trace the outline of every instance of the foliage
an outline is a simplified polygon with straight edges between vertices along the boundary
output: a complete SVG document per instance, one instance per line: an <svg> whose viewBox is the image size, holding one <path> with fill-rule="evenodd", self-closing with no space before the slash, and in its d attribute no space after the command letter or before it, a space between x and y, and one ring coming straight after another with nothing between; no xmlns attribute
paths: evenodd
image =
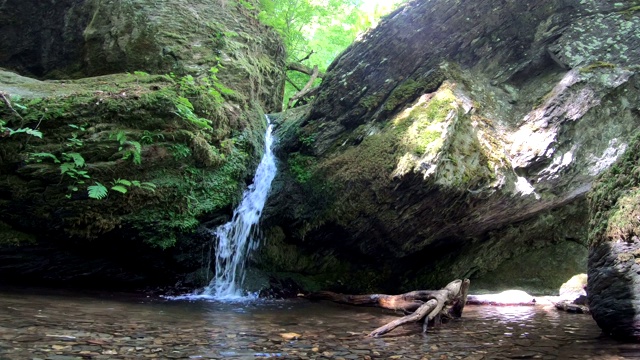
<svg viewBox="0 0 640 360"><path fill-rule="evenodd" d="M288 166L289 170L292 174L298 183L304 184L311 178L312 174L309 168L318 160L314 157L301 154L297 152L292 154L291 154L288 160Z"/></svg>
<svg viewBox="0 0 640 360"><path fill-rule="evenodd" d="M155 184L151 182L143 182L136 180L116 179L111 182L112 183L111 190L122 194L126 194L131 186L140 188L147 191L154 192L156 188ZM108 191L107 187L99 182L95 182L95 184L88 187L88 196L91 198L100 200L106 198L108 194L109 189Z"/></svg>
<svg viewBox="0 0 640 360"><path fill-rule="evenodd" d="M38 138L42 138L43 135L41 131L37 130L38 129L24 128L12 129L5 126L6 122L2 120L0 120L0 136L5 133L8 133L8 136L10 136L21 133L25 133L27 134Z"/></svg>
<svg viewBox="0 0 640 360"><path fill-rule="evenodd" d="M175 113L183 119L188 121L204 129L212 130L211 120L204 118L199 117L193 113L194 109L192 104L189 99L179 96L175 101L176 111Z"/></svg>
<svg viewBox="0 0 640 360"><path fill-rule="evenodd" d="M358 0L260 0L260 10L259 19L264 23L276 29L281 35L285 44L288 62L299 62L302 58L310 65L318 65L320 70L324 72L334 59L356 39L359 34L376 25L377 21L384 15L394 9L406 0L376 1L372 7L370 2ZM288 80L285 97L285 102L308 82L309 76L295 71L291 71L287 74ZM313 54L309 59L305 59L309 54Z"/></svg>
<svg viewBox="0 0 640 360"><path fill-rule="evenodd" d="M37 125L35 129L25 127L20 127L16 129L10 128L6 126L7 122L1 119L0 120L0 138L6 135L11 136L17 134L24 133L41 139L43 135L41 131L37 130ZM26 121L20 114L16 109L23 111L28 110L27 106L21 104L20 102L22 99L18 96L11 97L10 100L6 94L0 91L0 96L3 100L2 104L10 108L15 116L23 123Z"/></svg>
<svg viewBox="0 0 640 360"><path fill-rule="evenodd" d="M222 83L217 76L222 66L218 65L210 68L208 75L196 79L190 75L177 78L174 74L170 75L176 80L178 87L178 97L173 100L177 111L173 112L183 119L198 126L199 128L207 130L213 130L212 120L207 118L201 117L195 113L194 102L200 103L205 110L205 115L211 117L217 115L222 108L226 96L231 97L239 97L237 93ZM211 110L215 111L212 114Z"/></svg>
<svg viewBox="0 0 640 360"><path fill-rule="evenodd" d="M124 151L122 158L123 160L127 160L131 158L133 163L137 165L141 165L141 155L142 147L139 142L135 141L128 140L126 135L124 131L120 131L116 133L109 136L119 142L119 146L118 151Z"/></svg>

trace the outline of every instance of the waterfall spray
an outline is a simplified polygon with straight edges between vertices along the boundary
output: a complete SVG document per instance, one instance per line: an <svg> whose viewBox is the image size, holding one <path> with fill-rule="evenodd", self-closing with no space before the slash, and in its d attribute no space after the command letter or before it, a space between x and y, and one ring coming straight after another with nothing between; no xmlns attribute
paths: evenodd
<svg viewBox="0 0 640 360"><path fill-rule="evenodd" d="M257 228L271 185L276 173L275 158L271 148L273 143L272 126L267 115L267 128L265 138L265 152L255 174L253 182L245 191L240 205L235 209L231 220L212 231L217 241L215 249L215 276L205 289L203 295L207 295L219 300L234 300L243 298L247 296L242 289L242 285L245 275L245 267L247 256L258 246Z"/></svg>

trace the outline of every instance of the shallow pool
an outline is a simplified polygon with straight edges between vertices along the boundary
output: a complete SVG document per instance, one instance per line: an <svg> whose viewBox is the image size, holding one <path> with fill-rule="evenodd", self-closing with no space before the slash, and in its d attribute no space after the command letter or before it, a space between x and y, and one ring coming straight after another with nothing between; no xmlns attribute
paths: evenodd
<svg viewBox="0 0 640 360"><path fill-rule="evenodd" d="M0 290L0 359L42 359L61 360L84 359L256 359L267 358L300 359L464 359L640 359L640 345L619 343L603 336L590 316L564 313L541 307L509 307L467 306L461 320L430 329L424 336L419 325L407 325L379 338L365 337L370 331L396 318L399 314L380 309L353 307L324 302L315 303L304 300L270 301L230 304L202 301L172 301L160 298L114 294L85 293L54 291Z"/></svg>

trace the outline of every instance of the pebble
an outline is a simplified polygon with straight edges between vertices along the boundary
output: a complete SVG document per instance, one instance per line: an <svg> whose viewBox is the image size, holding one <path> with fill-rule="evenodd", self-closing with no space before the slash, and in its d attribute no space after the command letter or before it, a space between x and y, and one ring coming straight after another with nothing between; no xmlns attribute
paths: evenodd
<svg viewBox="0 0 640 360"><path fill-rule="evenodd" d="M467 306L462 319L430 328L426 335L422 334L420 325L408 324L380 338L365 337L372 330L398 317L378 309L367 309L324 303L280 302L275 305L224 306L212 303L140 303L102 299L97 301L80 297L60 297L16 296L0 293L0 360L39 360L210 359L345 359L485 360L496 359L632 359L640 356L640 344L621 344L600 336L600 331L590 317L547 310L537 307L515 307Z"/></svg>

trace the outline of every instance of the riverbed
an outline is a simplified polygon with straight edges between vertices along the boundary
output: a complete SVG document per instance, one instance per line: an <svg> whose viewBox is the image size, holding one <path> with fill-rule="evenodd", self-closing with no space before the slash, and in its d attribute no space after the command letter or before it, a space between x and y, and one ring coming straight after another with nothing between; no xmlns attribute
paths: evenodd
<svg viewBox="0 0 640 360"><path fill-rule="evenodd" d="M368 332L396 318L399 314L375 308L361 308L324 302L315 303L304 300L257 301L229 304L206 301L179 301L141 295L35 290L0 290L0 360L144 359L257 359L270 358L293 359L455 359L477 360L486 359L640 359L640 345L619 343L604 336L590 316L565 313L540 306L516 307L466 306L462 319L430 329L425 336L418 325L407 325L379 338L365 337Z"/></svg>

